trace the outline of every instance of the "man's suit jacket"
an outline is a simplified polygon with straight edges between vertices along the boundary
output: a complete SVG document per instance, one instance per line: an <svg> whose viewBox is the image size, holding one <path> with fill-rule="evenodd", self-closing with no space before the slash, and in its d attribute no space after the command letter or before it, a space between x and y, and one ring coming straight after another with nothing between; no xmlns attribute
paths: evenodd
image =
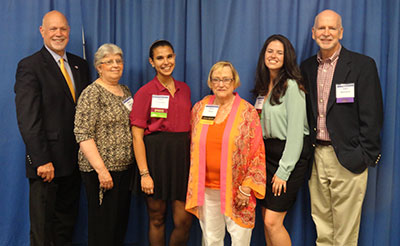
<svg viewBox="0 0 400 246"><path fill-rule="evenodd" d="M37 173L37 167L49 162L53 163L55 170L55 177L60 177L72 174L73 170L77 168L77 162L78 144L76 143L73 131L74 126L75 104L65 79L57 63L47 49L44 46L41 50L30 56L23 59L19 62L16 74L16 81L14 89L16 94L15 100L16 106L18 124L21 134L26 146L26 174L28 178L38 178ZM78 98L83 89L90 83L89 71L87 62L79 57L67 52L67 59L73 75L76 89L76 98Z"/></svg>
<svg viewBox="0 0 400 246"><path fill-rule="evenodd" d="M333 147L340 163L346 168L354 173L361 173L369 166L374 166L379 162L380 156L380 135L383 119L383 108L381 88L376 65L372 58L356 53L350 51L342 47L335 70L327 106L326 123ZM317 107L317 77L318 67L317 56L313 56L304 61L301 65L301 69L307 92L306 98L311 140L314 147L316 142L318 108ZM336 103L336 85L354 83L355 89L355 94L354 103Z"/></svg>

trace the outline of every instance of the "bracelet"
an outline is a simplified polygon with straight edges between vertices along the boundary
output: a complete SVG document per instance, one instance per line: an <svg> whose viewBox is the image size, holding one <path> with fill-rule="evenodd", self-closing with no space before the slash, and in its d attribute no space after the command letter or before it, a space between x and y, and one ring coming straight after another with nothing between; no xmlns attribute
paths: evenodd
<svg viewBox="0 0 400 246"><path fill-rule="evenodd" d="M249 193L247 193L243 191L241 186L239 186L239 190L241 194L247 197L250 197L252 195Z"/></svg>
<svg viewBox="0 0 400 246"><path fill-rule="evenodd" d="M149 175L149 170L147 169L143 170L140 170L140 176L142 177L148 175Z"/></svg>

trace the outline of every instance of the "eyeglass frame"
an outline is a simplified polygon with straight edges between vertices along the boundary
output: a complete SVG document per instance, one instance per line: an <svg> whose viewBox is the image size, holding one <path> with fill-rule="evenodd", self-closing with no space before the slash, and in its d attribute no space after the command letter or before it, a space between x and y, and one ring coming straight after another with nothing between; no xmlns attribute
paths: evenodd
<svg viewBox="0 0 400 246"><path fill-rule="evenodd" d="M220 83L221 82L225 85L227 85L231 83L234 79L232 78L221 78L223 79L217 78L211 78L211 80L210 80L212 84L216 85Z"/></svg>
<svg viewBox="0 0 400 246"><path fill-rule="evenodd" d="M124 64L124 61L121 59L112 59L102 62L99 63L102 64L109 66L113 65L114 63L118 65L120 65Z"/></svg>

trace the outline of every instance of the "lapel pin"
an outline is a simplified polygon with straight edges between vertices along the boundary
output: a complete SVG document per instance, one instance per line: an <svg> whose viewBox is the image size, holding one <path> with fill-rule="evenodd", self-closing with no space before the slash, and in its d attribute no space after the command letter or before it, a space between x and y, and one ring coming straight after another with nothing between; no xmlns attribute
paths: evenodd
<svg viewBox="0 0 400 246"><path fill-rule="evenodd" d="M74 66L75 69L78 69L78 66Z"/></svg>

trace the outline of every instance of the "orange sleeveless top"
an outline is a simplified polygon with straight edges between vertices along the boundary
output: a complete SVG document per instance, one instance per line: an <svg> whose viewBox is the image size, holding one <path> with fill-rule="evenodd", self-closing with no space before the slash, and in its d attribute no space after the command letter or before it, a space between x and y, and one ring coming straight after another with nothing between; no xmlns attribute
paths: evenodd
<svg viewBox="0 0 400 246"><path fill-rule="evenodd" d="M215 123L209 126L207 134L206 143L206 176L205 187L213 189L220 189L220 166L221 158L222 140L224 131L227 121L229 114L222 123L217 124Z"/></svg>

